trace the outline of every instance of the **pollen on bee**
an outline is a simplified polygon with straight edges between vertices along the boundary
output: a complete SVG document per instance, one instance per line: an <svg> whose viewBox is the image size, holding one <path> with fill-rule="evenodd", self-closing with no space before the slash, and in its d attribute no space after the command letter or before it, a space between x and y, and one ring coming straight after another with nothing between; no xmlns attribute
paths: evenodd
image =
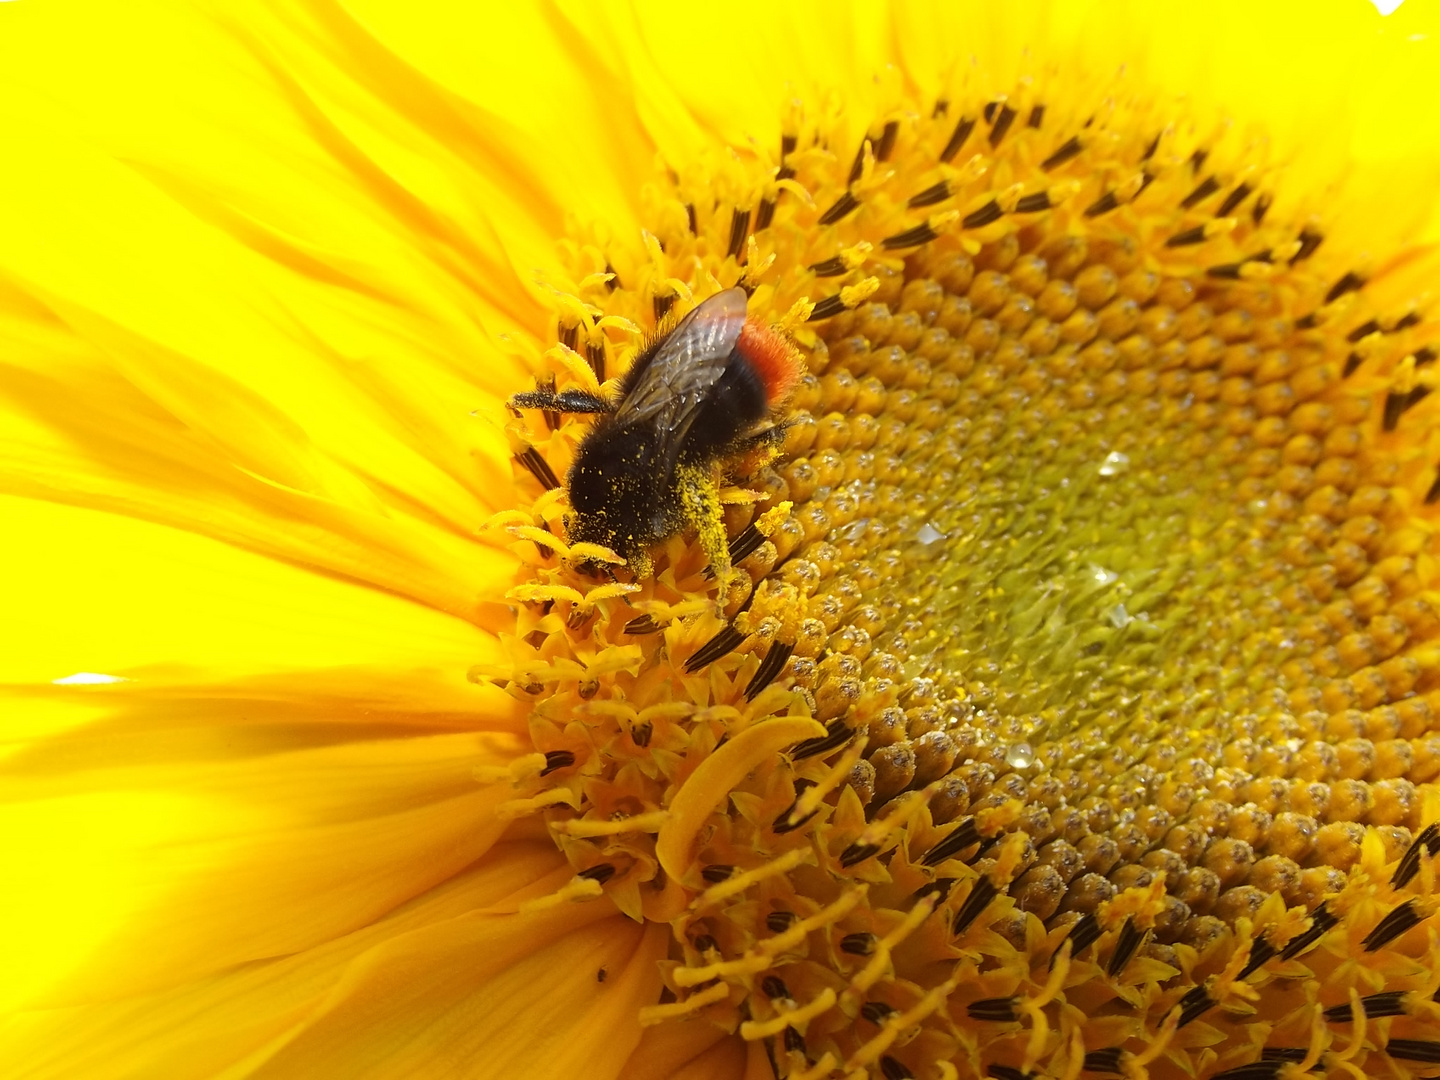
<svg viewBox="0 0 1440 1080"><path fill-rule="evenodd" d="M748 362L765 387L767 404L773 407L785 399L798 382L803 372L803 362L794 345L779 331L755 319L748 319L743 326L736 348Z"/></svg>

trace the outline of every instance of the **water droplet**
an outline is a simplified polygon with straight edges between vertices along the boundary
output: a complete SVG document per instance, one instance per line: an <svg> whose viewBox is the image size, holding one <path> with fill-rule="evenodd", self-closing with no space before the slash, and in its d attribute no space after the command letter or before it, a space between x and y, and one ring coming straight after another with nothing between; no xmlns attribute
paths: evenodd
<svg viewBox="0 0 1440 1080"><path fill-rule="evenodd" d="M1022 742L1013 744L1007 748L1005 758L1007 765L1015 769L1024 769L1030 767L1034 762L1034 752L1032 747L1027 743Z"/></svg>
<svg viewBox="0 0 1440 1080"><path fill-rule="evenodd" d="M927 522L921 526L916 535L917 540L921 545L929 546L937 542L946 538L946 534L938 530L931 523Z"/></svg>
<svg viewBox="0 0 1440 1080"><path fill-rule="evenodd" d="M1132 618L1126 609L1124 604L1117 604L1106 613L1106 617L1113 627L1119 629L1123 628L1130 623Z"/></svg>
<svg viewBox="0 0 1440 1080"><path fill-rule="evenodd" d="M1128 468L1130 461L1129 456L1121 452L1116 451L1109 453L1098 469L1100 475L1107 477L1118 475Z"/></svg>
<svg viewBox="0 0 1440 1080"><path fill-rule="evenodd" d="M1118 578L1117 574L1102 567L1095 564L1090 564L1088 568L1094 580L1098 585L1105 586L1114 583Z"/></svg>

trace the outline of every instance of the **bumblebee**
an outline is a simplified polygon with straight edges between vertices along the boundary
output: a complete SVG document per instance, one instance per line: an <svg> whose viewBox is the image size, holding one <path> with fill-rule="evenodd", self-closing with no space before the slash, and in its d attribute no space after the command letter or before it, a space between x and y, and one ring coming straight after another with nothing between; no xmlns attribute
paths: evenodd
<svg viewBox="0 0 1440 1080"><path fill-rule="evenodd" d="M511 407L599 415L578 446L566 482L572 512L564 519L571 543L597 543L618 553L639 578L651 573L650 549L689 525L694 525L720 586L722 600L730 569L717 480L720 463L754 450L779 445L785 425L773 421L773 413L793 388L804 370L796 349L780 332L746 316L746 292L735 287L709 297L641 350L621 380L614 399L581 389L524 392L511 397Z"/></svg>

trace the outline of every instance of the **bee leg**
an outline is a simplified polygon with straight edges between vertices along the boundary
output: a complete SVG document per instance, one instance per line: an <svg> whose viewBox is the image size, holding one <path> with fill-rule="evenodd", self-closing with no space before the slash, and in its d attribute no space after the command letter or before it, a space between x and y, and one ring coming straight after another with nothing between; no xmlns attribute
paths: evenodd
<svg viewBox="0 0 1440 1080"><path fill-rule="evenodd" d="M743 466L752 474L774 461L782 452L789 423L780 423L747 436L738 442L727 456L743 460Z"/></svg>
<svg viewBox="0 0 1440 1080"><path fill-rule="evenodd" d="M568 388L559 392L544 389L514 394L509 401L510 406L517 408L527 408L566 413L612 413L615 407L602 396L577 388Z"/></svg>
<svg viewBox="0 0 1440 1080"><path fill-rule="evenodd" d="M707 556L718 585L716 600L717 610L724 607L732 570L718 485L711 468L683 466L678 471L679 487L685 519L696 527L700 546Z"/></svg>

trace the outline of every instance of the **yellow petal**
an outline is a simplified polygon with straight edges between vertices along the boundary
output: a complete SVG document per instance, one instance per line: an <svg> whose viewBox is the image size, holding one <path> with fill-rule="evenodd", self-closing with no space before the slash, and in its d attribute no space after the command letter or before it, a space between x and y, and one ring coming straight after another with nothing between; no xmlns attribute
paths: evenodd
<svg viewBox="0 0 1440 1080"><path fill-rule="evenodd" d="M134 993L315 946L357 929L448 878L485 853L504 830L494 811L511 789L477 784L476 767L511 761L519 749L516 740L468 733L297 748L299 731L282 727L245 734L206 726L202 705L197 715L167 724L152 714L148 724L130 721L68 739L46 741L11 757L0 816L0 845L25 872L0 894L7 925L27 927L10 945L3 991L7 1003L64 1003Z"/></svg>
<svg viewBox="0 0 1440 1080"><path fill-rule="evenodd" d="M26 1076L64 1078L96 1076L163 1076L175 1080L213 1078L247 1060L256 1064L284 1045L320 1014L351 968L368 963L395 939L470 916L478 909L533 893L562 868L562 860L548 842L521 841L497 843L483 862L409 902L378 921L331 942L286 958L254 964L153 994L58 1009L30 1011L14 1015L0 1029L0 1065L8 1076L17 1074L23 1062Z"/></svg>

